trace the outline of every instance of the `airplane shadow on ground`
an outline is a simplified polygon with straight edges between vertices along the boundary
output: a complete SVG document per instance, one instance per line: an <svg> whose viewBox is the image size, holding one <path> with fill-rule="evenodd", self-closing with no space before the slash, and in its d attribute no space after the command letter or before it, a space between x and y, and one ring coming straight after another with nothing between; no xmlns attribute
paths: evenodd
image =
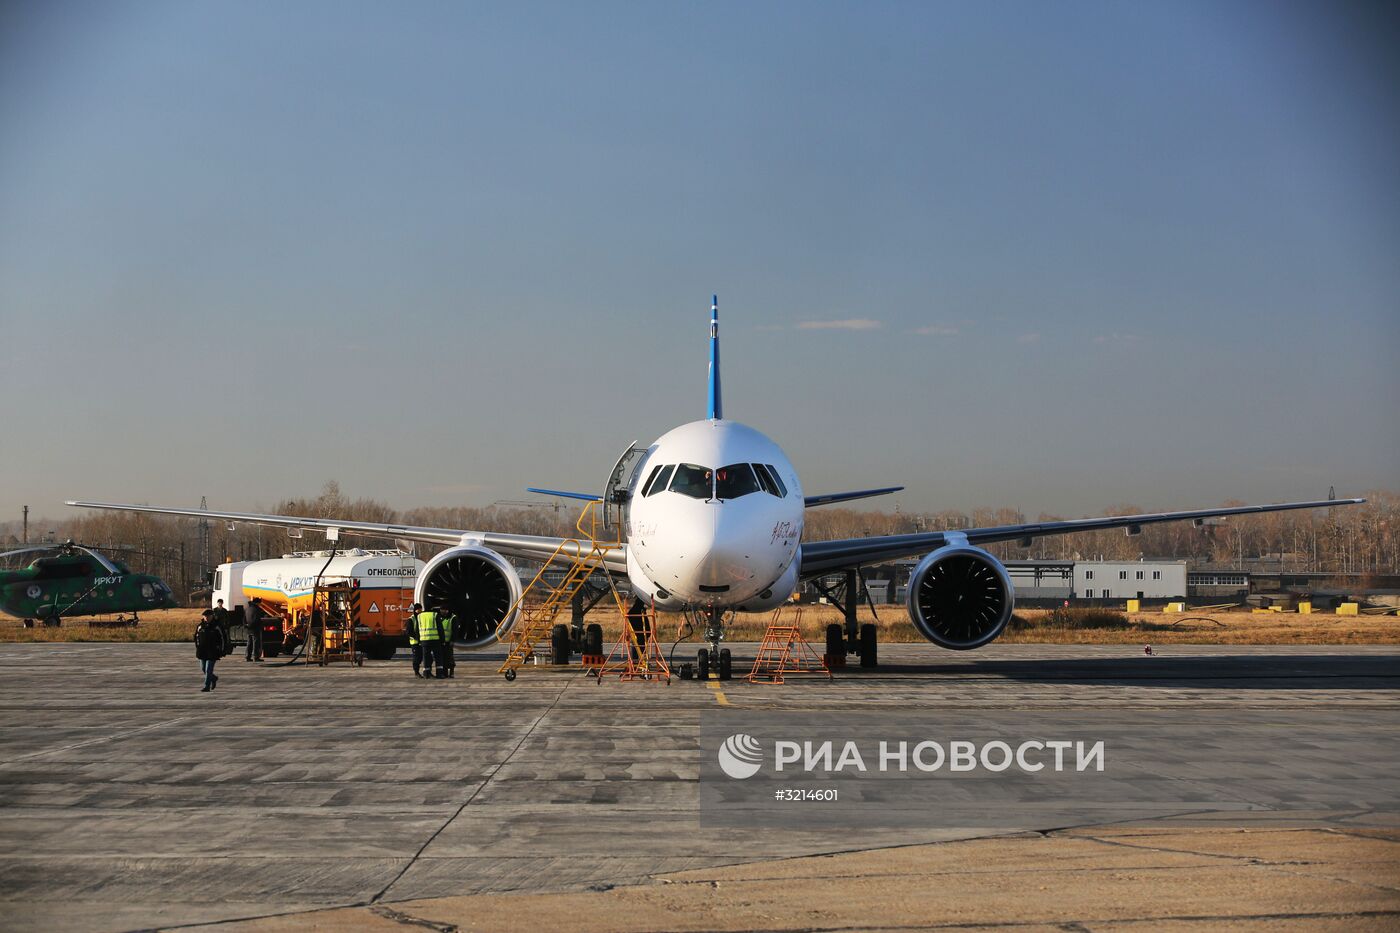
<svg viewBox="0 0 1400 933"><path fill-rule="evenodd" d="M863 670L854 664L838 676L882 677L946 675L950 681L982 678L1053 684L1129 684L1150 682L1151 686L1208 689L1309 690L1400 690L1400 656L1259 654L1255 655L1171 657L1140 655L1125 657L1058 659L993 659L922 663L881 662L877 670Z"/></svg>

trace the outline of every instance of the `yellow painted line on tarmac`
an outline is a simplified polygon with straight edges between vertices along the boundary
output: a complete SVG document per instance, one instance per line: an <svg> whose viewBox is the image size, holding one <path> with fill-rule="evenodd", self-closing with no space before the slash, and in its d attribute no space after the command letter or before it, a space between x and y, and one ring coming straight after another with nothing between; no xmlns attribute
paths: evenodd
<svg viewBox="0 0 1400 933"><path fill-rule="evenodd" d="M707 684L710 689L714 691L716 700L720 706L729 706L730 704L724 693L720 688L718 680L710 680Z"/></svg>

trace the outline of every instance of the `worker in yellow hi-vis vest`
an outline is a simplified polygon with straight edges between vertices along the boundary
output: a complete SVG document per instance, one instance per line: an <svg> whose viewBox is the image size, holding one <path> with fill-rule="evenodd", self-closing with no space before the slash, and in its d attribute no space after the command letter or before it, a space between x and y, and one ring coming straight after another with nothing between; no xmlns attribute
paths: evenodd
<svg viewBox="0 0 1400 933"><path fill-rule="evenodd" d="M447 675L443 650L444 639L438 613L433 610L420 609L416 616L417 635L423 650L424 678L434 678L434 667L436 667L436 679L445 679Z"/></svg>
<svg viewBox="0 0 1400 933"><path fill-rule="evenodd" d="M446 671L447 678L455 678L455 661L454 640L455 616L449 611L443 608L438 615L439 623L443 638L442 644L441 667Z"/></svg>

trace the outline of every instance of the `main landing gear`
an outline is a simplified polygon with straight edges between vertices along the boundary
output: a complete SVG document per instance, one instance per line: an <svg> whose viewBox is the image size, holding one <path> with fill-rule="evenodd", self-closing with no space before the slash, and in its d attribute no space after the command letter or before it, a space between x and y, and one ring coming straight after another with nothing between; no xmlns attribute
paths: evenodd
<svg viewBox="0 0 1400 933"><path fill-rule="evenodd" d="M861 668L874 668L878 666L877 628L872 623L859 624L856 611L863 596L874 614L874 607L861 574L855 569L844 572L842 581L831 587L824 578L813 581L820 593L843 613L845 625L835 623L828 625L826 635L826 654L837 663L843 665L848 654L858 654Z"/></svg>
<svg viewBox="0 0 1400 933"><path fill-rule="evenodd" d="M839 658L843 663L849 653L856 653L860 660L860 666L864 668L873 668L878 666L877 627L873 624L867 623L859 625L857 637L848 642L842 625L834 623L827 626L826 637L826 654L830 657Z"/></svg>

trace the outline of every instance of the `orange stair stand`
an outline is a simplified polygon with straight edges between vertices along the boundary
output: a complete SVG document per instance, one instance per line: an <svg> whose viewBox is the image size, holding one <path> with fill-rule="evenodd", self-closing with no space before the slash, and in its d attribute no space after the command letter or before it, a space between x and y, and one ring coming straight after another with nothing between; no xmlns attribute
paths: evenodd
<svg viewBox="0 0 1400 933"><path fill-rule="evenodd" d="M802 636L800 625L802 608L789 609L791 615L784 620L785 607L780 607L774 613L765 632L752 668L746 679L751 684L783 684L787 674L825 674L829 680L834 678L825 661Z"/></svg>
<svg viewBox="0 0 1400 933"><path fill-rule="evenodd" d="M617 674L622 682L634 680L671 683L672 674L656 637L656 618L654 605L641 609L634 603L633 610L626 614L620 638L605 661L597 670L597 682L601 683L606 674Z"/></svg>

